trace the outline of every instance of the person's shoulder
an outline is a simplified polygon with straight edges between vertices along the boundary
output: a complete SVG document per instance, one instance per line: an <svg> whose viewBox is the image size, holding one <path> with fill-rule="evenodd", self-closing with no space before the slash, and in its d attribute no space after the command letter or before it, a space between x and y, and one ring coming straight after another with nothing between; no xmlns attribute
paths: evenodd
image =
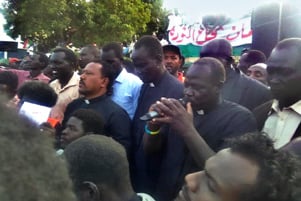
<svg viewBox="0 0 301 201"><path fill-rule="evenodd" d="M127 81L128 81L134 84L139 85L141 86L143 83L141 79L137 76L131 73L127 72L126 78L127 76Z"/></svg>
<svg viewBox="0 0 301 201"><path fill-rule="evenodd" d="M52 87L58 85L59 83L58 79L53 79L55 80L53 80L48 84Z"/></svg>
<svg viewBox="0 0 301 201"><path fill-rule="evenodd" d="M243 82L245 82L247 86L250 86L248 87L255 90L259 90L268 92L270 91L268 87L262 83L245 75L244 74L240 74L240 76Z"/></svg>
<svg viewBox="0 0 301 201"><path fill-rule="evenodd" d="M77 105L82 103L83 102L83 98L78 98L73 100L67 105L70 107L77 106Z"/></svg>
<svg viewBox="0 0 301 201"><path fill-rule="evenodd" d="M272 106L274 99L270 100L256 107L251 111L255 112L258 112L264 110L270 110Z"/></svg>
<svg viewBox="0 0 301 201"><path fill-rule="evenodd" d="M177 78L169 73L165 73L167 74L163 77L163 81L162 81L164 85L168 86L166 87L178 88L183 89L184 87L183 83L178 80Z"/></svg>
<svg viewBox="0 0 301 201"><path fill-rule="evenodd" d="M222 108L230 113L247 114L252 114L252 112L248 109L245 107L241 105L231 101L223 100L223 101L220 106Z"/></svg>
<svg viewBox="0 0 301 201"><path fill-rule="evenodd" d="M118 76L117 75L116 81L119 82L124 83L128 85L137 85L141 86L143 83L141 79L137 76L132 73L129 73L124 67Z"/></svg>
<svg viewBox="0 0 301 201"><path fill-rule="evenodd" d="M245 107L233 102L224 100L220 107L222 108L220 114L221 112L220 116L223 118L221 122L225 122L223 123L228 125L226 127L230 128L231 132L233 132L233 134L242 134L246 132L249 132L254 131L257 129L257 125L256 120L253 114L250 110ZM232 130L234 129L235 131Z"/></svg>
<svg viewBox="0 0 301 201"><path fill-rule="evenodd" d="M108 96L103 100L105 103L104 107L105 106L108 109L115 113L125 113L123 112L127 113L126 112L121 106L116 103Z"/></svg>

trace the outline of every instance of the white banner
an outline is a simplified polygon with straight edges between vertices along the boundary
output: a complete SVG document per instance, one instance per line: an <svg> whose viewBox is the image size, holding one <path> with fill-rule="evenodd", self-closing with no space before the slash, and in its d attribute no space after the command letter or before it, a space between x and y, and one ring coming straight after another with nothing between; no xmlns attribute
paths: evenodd
<svg viewBox="0 0 301 201"><path fill-rule="evenodd" d="M247 18L244 18L234 22L221 26L219 26L212 30L209 30L201 27L199 23L192 25L179 25L170 27L168 35L169 37L169 41L174 45L184 45L191 44L201 46L205 43L213 39L219 38L223 38L229 41L233 46L237 46L247 44L252 44L251 17Z"/></svg>

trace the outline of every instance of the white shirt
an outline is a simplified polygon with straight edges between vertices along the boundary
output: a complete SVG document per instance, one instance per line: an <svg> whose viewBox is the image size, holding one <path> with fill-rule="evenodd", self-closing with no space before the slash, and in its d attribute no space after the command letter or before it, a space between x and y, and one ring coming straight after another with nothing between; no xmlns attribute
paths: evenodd
<svg viewBox="0 0 301 201"><path fill-rule="evenodd" d="M269 135L274 141L274 145L276 149L278 149L287 144L291 140L295 133L301 121L301 100L288 107L281 110L279 108L279 104L277 100L273 100L272 108L263 128L263 131Z"/></svg>

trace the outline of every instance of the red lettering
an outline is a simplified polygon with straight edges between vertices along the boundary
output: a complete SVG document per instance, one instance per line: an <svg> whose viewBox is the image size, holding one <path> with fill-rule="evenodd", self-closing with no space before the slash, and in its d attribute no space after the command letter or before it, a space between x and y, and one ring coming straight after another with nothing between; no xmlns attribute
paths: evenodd
<svg viewBox="0 0 301 201"><path fill-rule="evenodd" d="M245 33L245 24L243 24L242 27L242 38L246 38L251 36L252 34L252 30L250 29L248 33Z"/></svg>
<svg viewBox="0 0 301 201"><path fill-rule="evenodd" d="M236 31L238 32L231 33L226 36L226 39L230 41L234 40L239 36L240 32L241 31ZM236 30L236 26L232 26L232 30L235 31Z"/></svg>
<svg viewBox="0 0 301 201"><path fill-rule="evenodd" d="M204 41L206 40L199 39L202 37L202 33L203 35L206 34L203 29L198 29L197 32L197 34L195 42L197 45L201 45L206 42ZM204 35L203 38L205 39Z"/></svg>
<svg viewBox="0 0 301 201"><path fill-rule="evenodd" d="M182 39L183 37L184 39L184 37L188 39L191 37L190 28L188 28L185 26L184 26L182 31L184 32L181 34Z"/></svg>
<svg viewBox="0 0 301 201"><path fill-rule="evenodd" d="M171 30L169 32L169 36L170 40L175 41L176 41L179 35L176 31L175 28L175 26L173 26Z"/></svg>

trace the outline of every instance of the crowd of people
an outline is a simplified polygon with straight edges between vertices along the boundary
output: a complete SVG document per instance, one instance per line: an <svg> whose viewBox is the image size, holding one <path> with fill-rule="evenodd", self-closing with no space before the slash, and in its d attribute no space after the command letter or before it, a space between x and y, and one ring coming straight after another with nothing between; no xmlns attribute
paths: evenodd
<svg viewBox="0 0 301 201"><path fill-rule="evenodd" d="M55 48L49 58L43 53L35 53L24 58L18 68L0 67L1 110L0 143L4 151L0 152L2 163L0 174L0 198L5 201L20 200L42 200L119 201L212 201L216 200L229 201L296 201L301 199L301 38L288 38L279 42L267 58L260 50L248 50L243 52L237 65L233 59L231 43L224 39L215 39L208 42L202 47L199 58L183 73L182 68L185 60L178 46L169 44L163 46L155 36L143 36L136 42L131 56L132 66L124 61L121 43L114 42L106 44L100 48L94 45L88 45L81 48L78 54L69 49L62 47ZM46 116L42 123L37 123L42 116Z"/></svg>

